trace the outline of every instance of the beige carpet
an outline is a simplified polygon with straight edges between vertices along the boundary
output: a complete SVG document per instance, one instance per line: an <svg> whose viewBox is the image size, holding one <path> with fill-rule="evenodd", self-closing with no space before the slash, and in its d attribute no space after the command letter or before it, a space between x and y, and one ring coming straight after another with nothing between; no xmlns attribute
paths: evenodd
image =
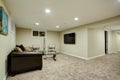
<svg viewBox="0 0 120 80"><path fill-rule="evenodd" d="M63 54L58 54L57 57L57 61L53 61L52 59L48 59L43 61L44 65L43 63L43 69L41 71L39 70L28 72L27 73L19 74L13 77L8 77L7 80L120 80L120 53L115 53L117 54L110 54L97 58L90 60L85 60L70 56Z"/></svg>

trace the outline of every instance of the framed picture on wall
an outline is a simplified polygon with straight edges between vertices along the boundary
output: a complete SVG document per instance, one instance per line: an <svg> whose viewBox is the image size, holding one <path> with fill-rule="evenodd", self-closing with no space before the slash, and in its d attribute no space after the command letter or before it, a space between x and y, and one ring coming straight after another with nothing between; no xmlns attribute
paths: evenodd
<svg viewBox="0 0 120 80"><path fill-rule="evenodd" d="M7 35L8 35L8 15L7 14L2 6L0 6L0 34Z"/></svg>
<svg viewBox="0 0 120 80"><path fill-rule="evenodd" d="M33 36L38 36L38 31L33 31Z"/></svg>
<svg viewBox="0 0 120 80"><path fill-rule="evenodd" d="M37 37L45 37L45 31L41 31L33 30L32 32L32 36Z"/></svg>
<svg viewBox="0 0 120 80"><path fill-rule="evenodd" d="M39 36L44 37L45 36L45 32L41 31L39 32Z"/></svg>

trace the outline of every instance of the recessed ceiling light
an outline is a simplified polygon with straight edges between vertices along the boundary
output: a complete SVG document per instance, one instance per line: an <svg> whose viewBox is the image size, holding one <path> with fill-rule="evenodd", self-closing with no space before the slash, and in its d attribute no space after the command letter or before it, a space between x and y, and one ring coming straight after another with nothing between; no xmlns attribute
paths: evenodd
<svg viewBox="0 0 120 80"><path fill-rule="evenodd" d="M77 21L80 19L77 17L75 17L74 20Z"/></svg>
<svg viewBox="0 0 120 80"><path fill-rule="evenodd" d="M56 28L59 28L59 25L57 25Z"/></svg>
<svg viewBox="0 0 120 80"><path fill-rule="evenodd" d="M47 13L50 13L52 11L49 9L45 9L46 14Z"/></svg>
<svg viewBox="0 0 120 80"><path fill-rule="evenodd" d="M40 24L37 22L34 24L38 26Z"/></svg>

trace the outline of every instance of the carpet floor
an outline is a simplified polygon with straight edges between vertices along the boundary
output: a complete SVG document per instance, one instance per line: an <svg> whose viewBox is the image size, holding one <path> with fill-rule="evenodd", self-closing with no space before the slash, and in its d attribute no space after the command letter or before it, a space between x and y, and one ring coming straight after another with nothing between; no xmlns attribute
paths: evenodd
<svg viewBox="0 0 120 80"><path fill-rule="evenodd" d="M120 80L120 53L116 53L114 54L108 54L104 56L89 60L85 60L78 58L70 56L63 54L58 54L56 58L57 60L58 61L53 61L53 59L49 58L45 60L43 60L43 68L42 70L38 70L25 73L19 74L13 77L8 76L7 80Z"/></svg>

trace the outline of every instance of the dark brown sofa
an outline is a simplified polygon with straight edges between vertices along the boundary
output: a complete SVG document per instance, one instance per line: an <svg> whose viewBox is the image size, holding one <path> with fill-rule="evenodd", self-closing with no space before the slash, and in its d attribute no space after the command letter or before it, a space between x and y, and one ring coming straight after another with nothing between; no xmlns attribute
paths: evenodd
<svg viewBox="0 0 120 80"><path fill-rule="evenodd" d="M8 56L8 74L10 75L14 75L19 73L23 73L24 72L38 69L41 70L42 68L42 56L43 52L11 52Z"/></svg>

